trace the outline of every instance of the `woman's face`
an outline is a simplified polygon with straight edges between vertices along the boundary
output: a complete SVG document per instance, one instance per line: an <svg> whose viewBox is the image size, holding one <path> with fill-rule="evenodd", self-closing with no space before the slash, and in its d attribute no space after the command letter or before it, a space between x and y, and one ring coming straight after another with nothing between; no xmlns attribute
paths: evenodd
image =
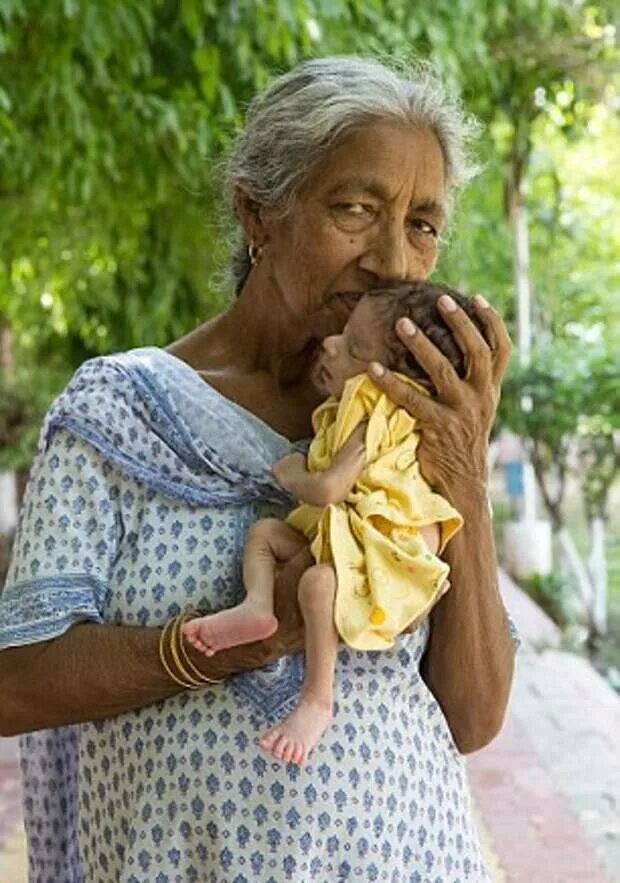
<svg viewBox="0 0 620 883"><path fill-rule="evenodd" d="M393 329L386 325L386 311L381 309L381 295L368 295L361 298L353 310L342 332L329 336L324 339L313 369L313 383L323 395L329 394L340 398L347 380L366 371L370 362L375 361L388 364L390 356L389 340L394 336Z"/></svg>
<svg viewBox="0 0 620 883"><path fill-rule="evenodd" d="M352 133L314 170L286 216L264 214L264 267L269 285L276 288L287 309L285 313L300 319L314 336L321 338L343 328L342 303L347 302L346 314L350 311L354 296L389 282L427 278L437 258L438 238L446 220L443 209L445 198L444 164L439 141L429 129L416 130L399 122L381 121L366 126Z"/></svg>

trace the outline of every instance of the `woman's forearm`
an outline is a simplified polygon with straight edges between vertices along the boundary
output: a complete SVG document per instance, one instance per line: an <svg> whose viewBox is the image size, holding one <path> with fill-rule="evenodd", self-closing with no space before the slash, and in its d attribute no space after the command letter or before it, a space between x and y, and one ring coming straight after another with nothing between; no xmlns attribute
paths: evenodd
<svg viewBox="0 0 620 883"><path fill-rule="evenodd" d="M453 587L432 610L430 642L422 663L422 676L442 708L457 746L463 754L483 748L498 732L503 722L513 675L515 649L498 586L497 567L490 514L485 491L479 486L455 497L452 493L451 500L464 517L464 526L448 545L443 556L451 567L450 580Z"/></svg>
<svg viewBox="0 0 620 883"><path fill-rule="evenodd" d="M3 698L0 713L0 735L8 736L30 731L103 718L147 705L175 694L179 689L166 674L159 661L158 648L160 629L138 628L88 623L82 623L74 626L61 636L49 641L3 650L0 654L0 688Z"/></svg>
<svg viewBox="0 0 620 883"><path fill-rule="evenodd" d="M80 623L53 640L0 651L0 736L10 736L35 730L107 718L143 707L172 696L181 691L164 670L158 653L161 629L86 623ZM186 649L194 665L208 677L219 679L239 671L257 668L302 646L302 624L296 600L296 587L302 573L313 561L303 549L282 571L276 582L275 611L279 621L278 631L268 640L222 650L209 659L187 644Z"/></svg>
<svg viewBox="0 0 620 883"><path fill-rule="evenodd" d="M76 625L54 640L0 651L0 688L3 700L0 704L0 735L7 736L30 731L110 717L166 699L183 689L173 682L162 667L158 651L161 629L82 623ZM216 679L240 670L263 664L266 653L260 645L247 645L219 653L210 661L188 647L193 662L208 676Z"/></svg>

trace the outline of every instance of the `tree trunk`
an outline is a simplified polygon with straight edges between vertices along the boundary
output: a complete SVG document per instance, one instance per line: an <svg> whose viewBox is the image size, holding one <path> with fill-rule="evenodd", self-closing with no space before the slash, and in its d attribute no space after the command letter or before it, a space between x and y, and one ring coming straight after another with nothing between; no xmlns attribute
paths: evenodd
<svg viewBox="0 0 620 883"><path fill-rule="evenodd" d="M518 160L514 159L509 174L507 193L508 213L513 236L513 258L514 276L517 305L517 344L519 359L522 365L529 363L531 344L531 287L529 261L529 233L527 211L523 191L523 166Z"/></svg>
<svg viewBox="0 0 620 883"><path fill-rule="evenodd" d="M531 285L529 259L529 232L527 210L524 194L524 182L529 155L529 138L526 122L524 131L516 130L514 148L510 162L506 191L507 211L512 231L513 247L513 262L517 312L517 344L519 360L522 365L527 365L530 359L532 328L531 323ZM536 492L532 464L526 460L523 465L522 520L533 521L536 517ZM525 410L531 409L531 400L521 400L521 407Z"/></svg>
<svg viewBox="0 0 620 883"><path fill-rule="evenodd" d="M3 325L0 316L0 370L4 370L9 377L14 373L15 367L13 345L14 339L12 330L5 325Z"/></svg>
<svg viewBox="0 0 620 883"><path fill-rule="evenodd" d="M607 565L605 547L605 538L606 530L604 518L597 516L591 518L589 522L590 548L590 553L587 560L587 566L592 587L592 595L591 620L595 633L599 636L607 635Z"/></svg>
<svg viewBox="0 0 620 883"><path fill-rule="evenodd" d="M562 527L557 533L557 537L560 548L562 558L568 567L575 579L578 591L589 617L590 617L593 605L593 590L587 569L581 557L569 532L566 527Z"/></svg>

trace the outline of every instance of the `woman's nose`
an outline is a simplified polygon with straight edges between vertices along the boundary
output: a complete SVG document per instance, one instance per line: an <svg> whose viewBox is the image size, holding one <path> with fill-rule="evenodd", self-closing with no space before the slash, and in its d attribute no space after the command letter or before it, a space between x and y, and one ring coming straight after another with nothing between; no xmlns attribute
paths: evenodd
<svg viewBox="0 0 620 883"><path fill-rule="evenodd" d="M403 226L397 223L390 223L377 230L360 262L361 268L370 272L379 279L399 281L416 276L418 267L409 265L417 262L412 260Z"/></svg>

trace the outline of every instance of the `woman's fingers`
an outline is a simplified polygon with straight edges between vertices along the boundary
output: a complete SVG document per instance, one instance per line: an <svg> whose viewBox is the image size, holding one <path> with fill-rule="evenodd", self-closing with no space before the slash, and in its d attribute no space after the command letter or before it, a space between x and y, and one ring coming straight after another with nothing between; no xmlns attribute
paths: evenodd
<svg viewBox="0 0 620 883"><path fill-rule="evenodd" d="M423 422L438 421L438 406L431 398L421 393L410 385L402 381L380 363L372 362L367 372L375 384L381 390L398 406L402 407L415 418Z"/></svg>
<svg viewBox="0 0 620 883"><path fill-rule="evenodd" d="M397 321L396 330L400 339L415 358L430 379L436 391L443 401L450 403L458 401L461 396L459 388L460 380L454 368L448 360L426 336L406 317Z"/></svg>
<svg viewBox="0 0 620 883"><path fill-rule="evenodd" d="M489 383L491 372L491 342L487 343L482 334L467 315L449 295L443 295L437 300L442 316L452 331L459 346L465 357L467 368L467 376L477 389Z"/></svg>
<svg viewBox="0 0 620 883"><path fill-rule="evenodd" d="M495 385L499 388L509 362L512 345L511 341L504 323L496 310L491 307L481 295L477 295L474 299L476 311L485 331L485 336L491 349L492 372Z"/></svg>

